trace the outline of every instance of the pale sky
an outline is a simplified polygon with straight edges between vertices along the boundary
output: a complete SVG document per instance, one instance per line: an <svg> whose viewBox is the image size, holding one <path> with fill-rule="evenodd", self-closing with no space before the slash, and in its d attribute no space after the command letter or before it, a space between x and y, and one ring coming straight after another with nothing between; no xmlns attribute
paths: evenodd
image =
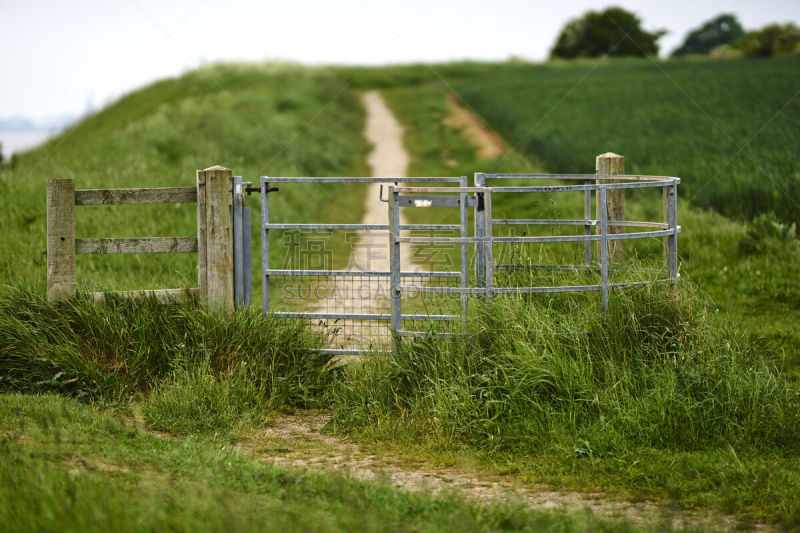
<svg viewBox="0 0 800 533"><path fill-rule="evenodd" d="M564 22L589 10L619 4L642 18L645 29L666 28L670 33L661 40L662 55L679 45L687 31L720 12L734 12L747 30L772 22L800 21L800 0L720 1L692 0L621 0L615 3L584 0L546 1L496 0L311 1L183 0L0 0L0 73L0 117L19 115L39 119L62 114L82 114L90 100L98 108L136 87L212 62L223 60L292 60L310 64L375 64L463 59L502 60L514 54L532 60L544 60Z"/></svg>

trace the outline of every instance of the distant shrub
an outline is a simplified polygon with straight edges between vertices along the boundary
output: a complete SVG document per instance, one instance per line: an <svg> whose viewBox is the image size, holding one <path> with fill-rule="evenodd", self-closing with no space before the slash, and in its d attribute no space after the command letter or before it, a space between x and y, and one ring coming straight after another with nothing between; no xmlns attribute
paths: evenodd
<svg viewBox="0 0 800 533"><path fill-rule="evenodd" d="M681 46L671 53L675 57L693 54L708 54L713 50L721 46L732 44L743 35L744 31L736 16L732 14L720 14L689 33Z"/></svg>
<svg viewBox="0 0 800 533"><path fill-rule="evenodd" d="M747 56L763 57L784 54L800 53L800 29L794 23L788 23L783 25L777 24L772 24L767 26L760 30L752 31L746 34L734 45Z"/></svg>
<svg viewBox="0 0 800 533"><path fill-rule="evenodd" d="M615 56L620 57L628 56L643 57L658 54L657 40L665 33L661 31L649 32L641 28L641 20L634 14L619 7L610 7L601 12L589 11L582 16L568 22L561 32L551 52L551 57L569 59L583 57Z"/></svg>

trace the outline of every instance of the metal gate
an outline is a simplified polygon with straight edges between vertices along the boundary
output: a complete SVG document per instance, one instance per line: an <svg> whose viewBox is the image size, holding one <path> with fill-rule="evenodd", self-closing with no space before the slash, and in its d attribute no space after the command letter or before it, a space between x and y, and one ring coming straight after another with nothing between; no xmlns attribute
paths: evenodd
<svg viewBox="0 0 800 533"><path fill-rule="evenodd" d="M396 321L404 321L409 324L452 321L461 316L461 305L453 306L454 298L430 297L429 293L410 294L402 301L406 309L398 313L400 302L396 297L394 280L412 280L418 285L463 288L468 284L468 257L466 243L461 246L457 257L443 262L430 261L430 257L415 257L413 249L403 261L389 246L389 235L395 234L424 239L447 234L467 237L467 206L457 194L455 203L449 200L446 207L458 209L457 222L436 224L402 223L398 208L392 219L384 218L385 223L357 224L317 223L310 222L292 223L277 221L270 217L269 198L277 189L273 185L300 187L311 183L334 187L343 183L379 184L383 195L383 185L416 184L452 185L457 190L467 185L467 177L417 177L409 178L387 177L352 178L340 177L261 177L262 311L277 318L306 319L325 339L325 354L350 355L389 350L393 329L399 332ZM314 261L314 254L324 250L326 240L335 232L347 232L345 240L350 246L341 251L333 250L333 254L348 255L347 267L335 269L321 261ZM292 257L278 268L270 263L270 246L274 244L276 232L287 243L300 248L302 258ZM430 199L408 199L420 207ZM367 261L358 260L366 247L367 252ZM368 236L374 239L377 231L378 242L366 242ZM422 255L430 251L418 248L415 254ZM374 202L388 201L375 194ZM382 253L385 259L373 257Z"/></svg>
<svg viewBox="0 0 800 533"><path fill-rule="evenodd" d="M610 290L656 282L674 283L678 278L677 236L681 229L677 222L677 178L622 175L476 174L474 187L468 187L466 177L371 178L262 177L258 189L234 177L234 233L235 291L237 305L250 305L250 210L244 206L244 192L260 191L261 207L262 311L277 318L306 319L324 338L324 353L346 355L389 351L394 336L448 335L449 325L465 315L469 296L492 297L499 294L530 294L598 291L606 308ZM277 184L294 187L317 183L334 188L344 183L379 184L374 202L388 202L385 223L353 224L275 221L270 218L269 196L278 191ZM345 253L349 256L346 268L333 268L330 264L286 261L281 265L270 265L270 240L278 235L309 252L324 250L325 240L318 237L348 231ZM648 221L615 220L609 218L609 195L624 190L662 190L662 220ZM651 269L615 263L608 253L611 243L663 238L663 260ZM542 195L562 196L572 193L573 199L568 204L578 211L572 218L559 212L540 218L529 217ZM511 194L524 209L524 217L492 212L492 197ZM413 224L403 220L403 212L413 212L417 208L434 209L442 223ZM527 252L532 246L573 246L572 255L545 257ZM385 262L354 261L355 251L366 248L386 254ZM487 181L500 180L511 185L487 186ZM367 232L377 232L378 239L367 243ZM641 273L652 273L648 281L641 281ZM634 270L638 278L625 277ZM541 273L556 273L549 278Z"/></svg>

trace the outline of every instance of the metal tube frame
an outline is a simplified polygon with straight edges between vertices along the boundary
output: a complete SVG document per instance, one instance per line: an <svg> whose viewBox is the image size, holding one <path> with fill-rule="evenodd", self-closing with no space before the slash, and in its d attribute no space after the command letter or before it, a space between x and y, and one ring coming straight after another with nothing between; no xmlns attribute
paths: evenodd
<svg viewBox="0 0 800 533"><path fill-rule="evenodd" d="M667 263L669 277L654 282L676 283L678 277L677 235L682 229L677 223L677 178L626 175L600 176L593 174L558 175L530 174L495 174L475 173L475 187L468 187L466 177L450 178L279 178L261 177L262 303L264 314L270 313L270 276L389 276L391 313L313 313L276 311L273 316L289 318L330 319L341 318L389 321L395 343L403 336L424 334L403 330L403 320L424 320L445 321L459 318L451 314L402 314L403 293L408 291L460 294L462 317L466 310L469 295L524 294L598 291L602 293L603 309L607 310L610 290L643 285L653 282L610 283L608 277L611 270L608 254L609 240L663 237L667 240ZM389 271L300 270L271 269L269 262L269 229L307 229L387 230L391 263ZM268 197L270 185L277 183L389 183L387 224L290 224L269 222ZM512 270L521 265L494 265L493 244L500 243L585 242L583 265L524 265L531 269L600 270L601 283L597 285L546 286L538 287L495 287L494 270ZM580 220L550 219L492 219L492 194L584 191L584 218ZM667 192L667 216L664 222L608 220L606 207L608 189L663 187ZM402 272L401 247L403 243L446 243L459 245L460 269L452 272ZM425 198L444 198L436 206L459 205L459 224L400 224L399 208L426 204L403 200L413 194L436 194ZM583 235L506 237L493 235L493 226L506 224L529 225L584 226ZM575 180L583 183L578 185L486 187L487 179ZM403 279L459 277L459 287L403 284ZM459 231L459 237L414 237L401 235L403 230ZM459 187L398 187L399 183L457 183ZM653 230L609 235L607 229L613 225ZM469 285L469 246L474 246L474 286ZM600 242L599 264L592 264L591 244L594 240ZM363 350L325 349L325 353L344 355L363 353ZM600 221L592 218L592 191L600 207ZM468 208L474 208L474 236L469 237ZM241 224L242 239L247 239L248 224ZM242 207L241 218L244 223L250 211ZM596 183L605 179L621 180L614 183ZM592 227L600 227L599 235L592 235ZM243 248L242 270L247 259ZM451 200L444 199L451 195L458 197Z"/></svg>

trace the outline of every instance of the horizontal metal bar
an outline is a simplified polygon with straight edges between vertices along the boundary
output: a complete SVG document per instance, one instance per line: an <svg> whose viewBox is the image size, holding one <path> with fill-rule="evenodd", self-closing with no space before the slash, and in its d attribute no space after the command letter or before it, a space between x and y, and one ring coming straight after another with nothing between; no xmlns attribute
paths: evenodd
<svg viewBox="0 0 800 533"><path fill-rule="evenodd" d="M519 294L542 293L575 292L583 292L598 291L602 289L602 285L585 285L541 287L494 287L490 288L480 287L465 288L454 287L416 286L402 285L399 287L401 291L413 291L425 293L460 294L482 294L490 292L497 294ZM623 288L641 286L656 283L670 283L675 281L670 279L660 279L651 281L623 283L608 284L608 288Z"/></svg>
<svg viewBox="0 0 800 533"><path fill-rule="evenodd" d="M115 254L138 253L186 253L197 252L198 244L196 237L156 237L152 238L84 238L75 240L75 254Z"/></svg>
<svg viewBox="0 0 800 533"><path fill-rule="evenodd" d="M494 243L533 243L556 242L575 242L598 241L602 239L601 235L593 235L568 235L546 236L507 236L475 237L420 237L406 236L397 238L397 242L415 244L438 243L451 244L484 242L488 240ZM672 229L647 232L635 232L620 234L608 234L607 239L614 240L634 239L665 236L674 234ZM676 231L680 233L680 228Z"/></svg>
<svg viewBox="0 0 800 533"><path fill-rule="evenodd" d="M526 243L549 242L574 242L597 241L601 241L601 235L569 235L567 236L515 236L491 237L491 241L494 243Z"/></svg>
<svg viewBox="0 0 800 533"><path fill-rule="evenodd" d="M122 291L110 292L93 292L87 293L88 297L96 301L101 301L116 297L121 298L134 299L155 298L159 303L186 302L191 302L198 301L200 296L198 288L180 288L176 289L163 289Z"/></svg>
<svg viewBox="0 0 800 533"><path fill-rule="evenodd" d="M296 224L274 223L265 224L265 229L280 229L284 230L291 229L337 230L375 230L388 231L390 225L386 224ZM409 224L400 226L400 230L404 230L413 231L417 230L432 231L442 231L459 230L461 225L453 224Z"/></svg>
<svg viewBox="0 0 800 533"><path fill-rule="evenodd" d="M671 186L673 182L657 181L644 181L640 182L617 183L599 184L567 185L539 186L518 186L496 187L486 187L494 193L510 193L533 192L558 192L581 191L590 191L602 189L612 190L617 189L656 188L662 188Z"/></svg>
<svg viewBox="0 0 800 533"><path fill-rule="evenodd" d="M449 194L472 193L483 193L486 189L483 187L410 187L399 186L394 187L394 191L403 194L417 193L418 194L444 193Z"/></svg>
<svg viewBox="0 0 800 533"><path fill-rule="evenodd" d="M317 349L312 352L328 355L357 356L368 354L378 354L391 355L390 351L383 350L361 349Z"/></svg>
<svg viewBox="0 0 800 533"><path fill-rule="evenodd" d="M543 264L529 265L499 264L492 267L496 270L504 270L508 271L521 270L554 270L577 271L583 271L598 270L601 265L547 265Z"/></svg>
<svg viewBox="0 0 800 533"><path fill-rule="evenodd" d="M553 225L576 226L597 226L599 221L592 219L585 220L581 219L492 219L492 225ZM613 221L609 220L607 226L626 227L647 227L667 229L669 225L665 223L640 221Z"/></svg>
<svg viewBox="0 0 800 533"><path fill-rule="evenodd" d="M265 181L271 184L276 183L460 183L460 177L273 177L261 176Z"/></svg>
<svg viewBox="0 0 800 533"><path fill-rule="evenodd" d="M391 319L391 315L387 313L331 313L307 312L272 312L272 316L279 318L323 319L328 320L334 319L339 320L363 320L388 321ZM401 316L401 320L418 321L422 321L426 320L435 321L446 321L458 319L460 315L452 315L436 314L428 315L406 314Z"/></svg>
<svg viewBox="0 0 800 533"><path fill-rule="evenodd" d="M454 333L446 332L430 332L412 331L408 331L402 330L397 332L399 335L407 337L427 337L434 336L439 338L454 337L455 335Z"/></svg>
<svg viewBox="0 0 800 533"><path fill-rule="evenodd" d="M169 188L136 188L75 190L75 205L100 205L133 204L176 203L189 203L198 201L196 187L171 187Z"/></svg>
<svg viewBox="0 0 800 533"><path fill-rule="evenodd" d="M486 240L485 238L481 237L413 237L411 236L405 237L406 236L397 238L397 242L404 243L422 244L427 243L447 243L458 244L482 242Z"/></svg>
<svg viewBox="0 0 800 533"><path fill-rule="evenodd" d="M513 271L518 270L551 270L578 271L592 271L600 269L600 265L550 265L544 264L526 265L504 264L492 265L495 270ZM660 272L664 269L640 268L636 267L636 272ZM609 266L609 271L615 271L622 272L626 270L624 267L619 267Z"/></svg>
<svg viewBox="0 0 800 533"><path fill-rule="evenodd" d="M680 178L667 176L622 175L586 174L489 174L481 173L485 179L527 179L550 180L620 180L631 181L635 180L648 181L664 181L671 184L676 183L680 183Z"/></svg>
<svg viewBox="0 0 800 533"><path fill-rule="evenodd" d="M341 270L301 270L279 269L269 269L263 272L265 275L274 276L320 276L333 277L340 276L345 277L370 276L372 277L391 276L391 271L373 271ZM407 271L401 273L401 277L427 277L456 278L460 276L460 272L442 271Z"/></svg>
<svg viewBox="0 0 800 533"><path fill-rule="evenodd" d="M447 294L483 294L489 292L510 294L564 292L573 292L596 291L601 289L602 285L592 285L529 287L492 287L491 289L483 287L474 287L470 288L452 287L418 286L400 285L401 291L412 291L424 293Z"/></svg>
<svg viewBox="0 0 800 533"><path fill-rule="evenodd" d="M442 287L423 285L401 285L397 288L402 292L409 292L414 291L424 293L460 294L484 294L487 292L487 288L483 287Z"/></svg>
<svg viewBox="0 0 800 533"><path fill-rule="evenodd" d="M665 230L645 232L636 232L617 234L608 234L607 236L608 240L620 240L635 239L653 237L660 237L672 235L680 233L680 226L675 230L669 229Z"/></svg>
<svg viewBox="0 0 800 533"><path fill-rule="evenodd" d="M492 237L490 238L493 243L527 243L550 242L572 242L601 241L602 235L568 235L566 236L514 236ZM611 240L639 239L642 238L661 237L674 234L672 229L646 232L636 232L616 234L608 234L606 239ZM680 233L680 226L676 232ZM409 237L403 239L414 239Z"/></svg>

